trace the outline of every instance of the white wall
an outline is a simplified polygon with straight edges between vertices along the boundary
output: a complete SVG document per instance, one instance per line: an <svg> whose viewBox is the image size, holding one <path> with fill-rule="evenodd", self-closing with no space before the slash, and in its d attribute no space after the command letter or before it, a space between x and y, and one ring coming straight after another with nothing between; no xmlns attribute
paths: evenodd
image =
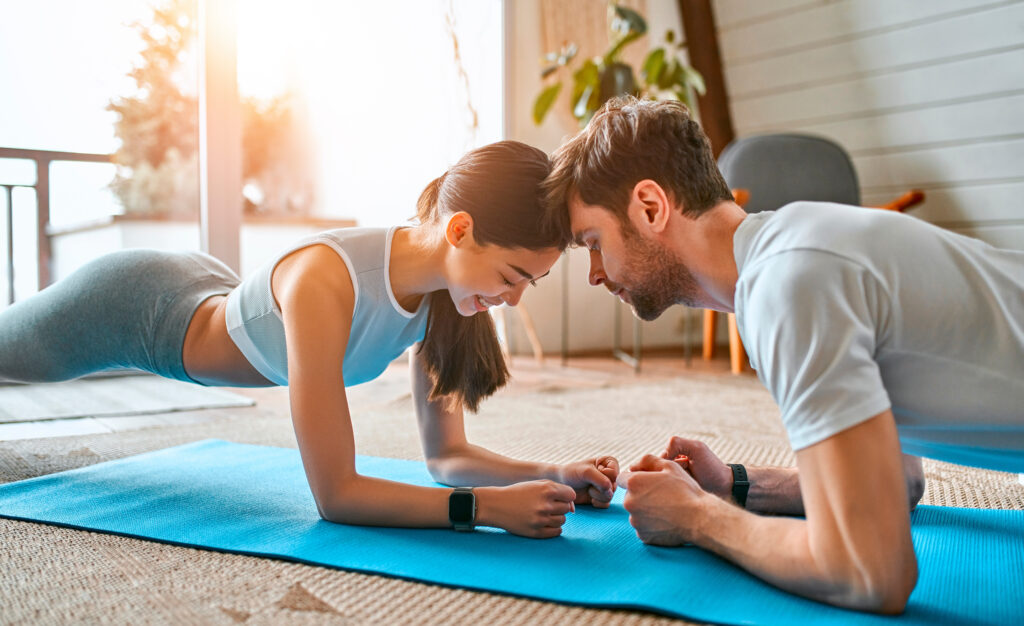
<svg viewBox="0 0 1024 626"><path fill-rule="evenodd" d="M590 287L587 280L589 262L584 250L571 250L554 268L551 275L526 292L520 306L525 306L533 318L545 352L554 354L560 350L562 338L561 325L564 265L568 260L569 350L575 352L610 348L612 344L615 308L621 307L622 341L627 348L632 346L633 317L629 310L603 288ZM510 58L506 61L510 76L508 82L508 137L551 151L577 131L576 127L559 125L558 115L550 115L539 128L532 122L532 104L541 87L540 60L543 54L541 39L540 6L539 0L506 0L509 5L507 14ZM641 322L644 348L660 346L681 346L685 338L682 333L683 317L688 316L692 345L699 341L700 312L675 306L654 322ZM658 42L666 29L671 27L679 35L681 30L675 0L647 0L649 29ZM507 316L514 351L521 353L530 351L519 318L514 313ZM561 100L554 106L566 106Z"/></svg>
<svg viewBox="0 0 1024 626"><path fill-rule="evenodd" d="M767 132L798 131L830 137L845 147L854 159L865 204L883 203L912 187L926 191L926 202L911 212L918 217L1002 247L1024 249L1024 71L1024 2L983 0L778 0L768 3L739 0L715 0L714 7L736 136Z"/></svg>

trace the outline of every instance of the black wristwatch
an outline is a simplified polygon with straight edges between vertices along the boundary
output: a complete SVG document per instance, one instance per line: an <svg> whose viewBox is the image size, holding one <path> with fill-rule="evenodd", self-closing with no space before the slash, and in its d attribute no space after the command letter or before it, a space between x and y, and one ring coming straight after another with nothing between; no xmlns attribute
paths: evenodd
<svg viewBox="0 0 1024 626"><path fill-rule="evenodd" d="M750 485L745 467L741 464L728 464L732 471L733 477L732 495L738 506L745 509L746 500Z"/></svg>
<svg viewBox="0 0 1024 626"><path fill-rule="evenodd" d="M464 487L457 487L451 493L449 497L449 520L455 531L472 531L475 526L476 506L475 495L472 488Z"/></svg>

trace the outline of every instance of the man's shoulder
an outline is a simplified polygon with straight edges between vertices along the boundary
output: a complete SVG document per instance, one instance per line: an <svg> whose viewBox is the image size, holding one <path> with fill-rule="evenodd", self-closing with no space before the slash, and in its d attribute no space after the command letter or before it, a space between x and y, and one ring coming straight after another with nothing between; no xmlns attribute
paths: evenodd
<svg viewBox="0 0 1024 626"><path fill-rule="evenodd" d="M771 266L776 271L814 271L815 267L791 267L776 257L799 251L803 256L828 258L837 257L869 265L871 259L866 253L872 246L872 241L886 237L887 230L884 212L833 203L802 201L788 204L769 214L750 216L756 219L756 232L746 237L743 245L741 275L756 267L763 266L768 259L773 259Z"/></svg>

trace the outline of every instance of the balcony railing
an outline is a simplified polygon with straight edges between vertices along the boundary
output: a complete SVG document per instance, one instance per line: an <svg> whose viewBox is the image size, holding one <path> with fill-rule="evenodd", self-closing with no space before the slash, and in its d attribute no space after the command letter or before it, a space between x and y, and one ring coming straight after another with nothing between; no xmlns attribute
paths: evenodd
<svg viewBox="0 0 1024 626"><path fill-rule="evenodd" d="M0 147L0 159L17 159L34 161L36 170L35 184L9 183L0 180L0 186L6 194L6 217L5 221L7 248L6 253L9 303L13 303L14 298L13 265L13 192L15 188L30 188L35 191L37 210L36 220L37 228L38 288L41 290L50 284L52 273L52 259L50 223L50 182L49 178L50 164L55 161L88 162L110 163L113 155L10 148Z"/></svg>

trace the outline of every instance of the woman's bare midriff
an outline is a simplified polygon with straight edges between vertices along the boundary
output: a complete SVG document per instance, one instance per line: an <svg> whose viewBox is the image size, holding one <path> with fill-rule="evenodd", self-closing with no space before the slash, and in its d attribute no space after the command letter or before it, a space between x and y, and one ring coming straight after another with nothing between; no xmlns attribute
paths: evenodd
<svg viewBox="0 0 1024 626"><path fill-rule="evenodd" d="M213 296L200 304L193 316L186 333L183 349L183 364L188 375L202 384L249 387L274 386L253 367L239 350L228 334L225 318L227 296Z"/></svg>

